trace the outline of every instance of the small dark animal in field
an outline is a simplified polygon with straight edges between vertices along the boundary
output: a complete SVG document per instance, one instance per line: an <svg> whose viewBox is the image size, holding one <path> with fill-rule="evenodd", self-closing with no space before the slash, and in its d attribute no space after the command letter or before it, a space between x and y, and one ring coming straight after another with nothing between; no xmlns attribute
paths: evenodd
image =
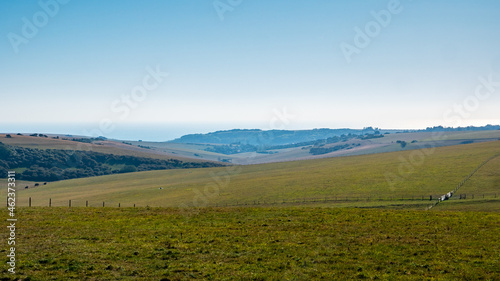
<svg viewBox="0 0 500 281"><path fill-rule="evenodd" d="M25 189L28 189L29 187L30 186L25 186Z"/></svg>
<svg viewBox="0 0 500 281"><path fill-rule="evenodd" d="M47 182L44 182L43 185L47 185Z"/></svg>
<svg viewBox="0 0 500 281"><path fill-rule="evenodd" d="M39 186L39 183L35 183L34 187L35 185L35 187Z"/></svg>

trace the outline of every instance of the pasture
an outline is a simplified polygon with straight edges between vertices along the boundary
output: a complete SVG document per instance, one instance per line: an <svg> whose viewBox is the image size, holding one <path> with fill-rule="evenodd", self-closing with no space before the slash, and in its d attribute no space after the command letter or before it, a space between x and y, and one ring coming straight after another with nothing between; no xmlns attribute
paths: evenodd
<svg viewBox="0 0 500 281"><path fill-rule="evenodd" d="M469 196L464 201L455 196L424 212L431 203L429 195L436 197L451 190L485 160L500 153L500 142L492 141L439 148L245 166L141 172L52 182L34 187L34 182L18 182L16 218L16 275L9 274L5 266L0 273L1 280L69 280L298 280L366 279L377 280L493 280L500 275L498 238L500 234L499 157L493 159L476 172L456 193ZM6 196L6 180L1 180L0 196ZM9 214L5 210L0 216L4 222ZM8 248L2 247L0 251L6 257ZM27 207L31 196L31 207Z"/></svg>
<svg viewBox="0 0 500 281"><path fill-rule="evenodd" d="M500 152L500 141L444 147L426 150L401 151L388 153L266 164L212 168L156 171L122 174L71 180L50 183L45 186L18 191L18 205L28 206L28 198L32 197L32 206L47 206L50 199L53 206L67 206L70 199L73 206L85 206L87 201L90 206L99 207L104 200L107 206L115 206L130 207L134 206L169 207L245 206L258 205L270 206L306 203L310 205L333 206L365 206L402 205L413 206L417 209L424 209L430 202L431 195L435 198L450 191L483 161ZM498 157L482 169L466 183L458 193L470 193L485 194L488 199L494 199L494 194L499 193ZM0 192L0 196L6 195L3 187Z"/></svg>
<svg viewBox="0 0 500 281"><path fill-rule="evenodd" d="M18 208L17 249L17 275L10 275L3 266L0 280L70 280L274 280L303 280L366 279L377 280L493 280L500 275L500 264L498 260L500 228L500 213L468 212L388 210L365 210L349 208L210 208L194 209L188 212L180 208L36 208ZM5 222L6 212L2 212L0 216ZM2 246L2 256L6 254Z"/></svg>

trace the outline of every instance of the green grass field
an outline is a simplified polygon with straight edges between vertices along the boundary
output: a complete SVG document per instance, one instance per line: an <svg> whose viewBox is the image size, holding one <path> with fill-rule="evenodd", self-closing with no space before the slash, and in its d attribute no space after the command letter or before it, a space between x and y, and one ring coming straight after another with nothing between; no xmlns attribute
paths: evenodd
<svg viewBox="0 0 500 281"><path fill-rule="evenodd" d="M457 192L457 194L447 201L440 203L439 208L449 210L462 210L467 209L467 210L490 211L500 212L500 157L497 157L486 164L471 177ZM465 200L460 200L459 194L465 194L467 199Z"/></svg>
<svg viewBox="0 0 500 281"><path fill-rule="evenodd" d="M377 199L428 199L430 195L437 196L449 192L483 161L500 152L500 141L437 148L433 150L417 150L368 155L267 164L200 169L157 171L123 174L72 180L50 183L46 186L20 190L18 194L18 204L24 206L28 205L28 198L32 197L32 206L47 206L51 197L53 206L67 206L70 199L73 206L85 206L87 200L91 206L101 206L104 200L107 206L134 206L170 207L187 206L196 207L253 204L267 205L288 202L306 201L324 205L341 205L339 201L347 197L349 206L375 205ZM465 192L469 188L474 188L474 192L481 192L490 195L499 190L498 158L481 169L463 188L460 192ZM406 200L402 202L414 204L419 208L428 202ZM5 190L1 189L0 196L5 196ZM389 205L395 205L393 201L388 201Z"/></svg>
<svg viewBox="0 0 500 281"><path fill-rule="evenodd" d="M500 274L499 252L500 214L479 212L436 212L393 210L365 210L346 208L205 208L185 213L182 209L156 208L22 208L17 211L18 222L16 242L17 275L9 275L4 262L1 274L3 280L238 280L345 280L349 279L410 280L496 280ZM3 246L1 252L6 261L6 251ZM6 211L0 216L5 222Z"/></svg>
<svg viewBox="0 0 500 281"><path fill-rule="evenodd" d="M143 172L61 181L35 187L33 182L18 182L17 200L16 245L17 275L8 274L6 266L2 267L0 280L334 280L366 279L375 280L494 280L499 277L500 197L500 157L493 159L476 172L456 194L467 194L467 200L459 200L456 196L425 212L430 203L428 195L436 197L452 190L479 165L491 157L500 153L500 141L493 141L423 150L409 150L387 153L256 165ZM6 198L6 179L1 181L0 197ZM6 262L8 253L6 239L0 250ZM0 215L5 224L8 213L6 207ZM26 207L31 196L33 208ZM219 207L236 204L241 207ZM53 207L47 207L50 198Z"/></svg>

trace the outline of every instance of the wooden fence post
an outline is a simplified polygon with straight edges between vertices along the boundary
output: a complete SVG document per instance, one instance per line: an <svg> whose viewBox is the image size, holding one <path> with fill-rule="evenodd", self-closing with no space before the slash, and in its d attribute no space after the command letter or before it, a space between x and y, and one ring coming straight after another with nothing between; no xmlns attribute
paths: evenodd
<svg viewBox="0 0 500 281"><path fill-rule="evenodd" d="M49 207L51 207L51 198L49 198Z"/></svg>
<svg viewBox="0 0 500 281"><path fill-rule="evenodd" d="M69 200L69 207L71 207L71 200Z"/></svg>
<svg viewBox="0 0 500 281"><path fill-rule="evenodd" d="M105 207L105 202L103 200L103 207Z"/></svg>
<svg viewBox="0 0 500 281"><path fill-rule="evenodd" d="M88 207L88 199L86 202L86 207Z"/></svg>
<svg viewBox="0 0 500 281"><path fill-rule="evenodd" d="M31 197L29 197L29 207L31 207Z"/></svg>

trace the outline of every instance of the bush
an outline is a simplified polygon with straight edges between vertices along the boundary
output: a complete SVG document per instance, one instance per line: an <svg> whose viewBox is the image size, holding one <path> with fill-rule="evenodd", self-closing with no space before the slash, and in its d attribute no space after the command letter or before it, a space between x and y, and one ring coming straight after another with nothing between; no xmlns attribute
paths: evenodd
<svg viewBox="0 0 500 281"><path fill-rule="evenodd" d="M397 143L399 143L403 149L407 144L407 142L405 141L398 140Z"/></svg>
<svg viewBox="0 0 500 281"><path fill-rule="evenodd" d="M5 159L11 155L11 152L9 148L2 143L0 141L0 157L1 159Z"/></svg>
<svg viewBox="0 0 500 281"><path fill-rule="evenodd" d="M124 173L135 172L137 171L137 168L135 166L131 165L127 165L123 167L120 171L120 173Z"/></svg>

